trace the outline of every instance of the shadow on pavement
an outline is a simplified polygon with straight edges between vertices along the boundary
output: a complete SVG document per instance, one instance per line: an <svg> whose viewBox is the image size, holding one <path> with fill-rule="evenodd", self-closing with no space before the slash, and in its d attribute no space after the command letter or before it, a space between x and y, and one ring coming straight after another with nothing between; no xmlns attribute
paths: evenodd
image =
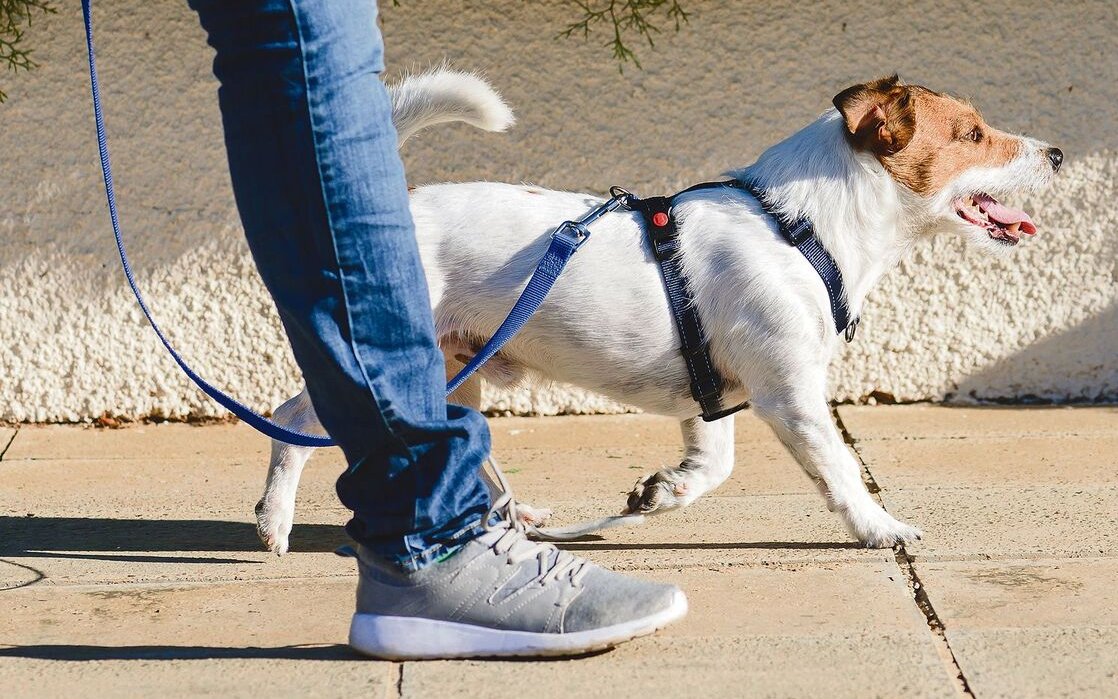
<svg viewBox="0 0 1118 699"><path fill-rule="evenodd" d="M22 517L0 516L0 555L66 557L143 562L231 562L224 559L200 558L176 558L156 556L116 556L85 553L119 551L144 553L165 551L172 552L206 551L259 553L264 550L252 523L212 520L169 520L53 517ZM323 524L295 524L291 534L293 545L303 552L331 552L348 541L343 527ZM68 556L54 553L67 551L80 552Z"/></svg>
<svg viewBox="0 0 1118 699"><path fill-rule="evenodd" d="M53 644L0 647L0 658L7 657L53 660L87 661L128 660L262 659L311 660L356 660L364 658L344 644L267 647L221 647L146 645L136 646L104 646Z"/></svg>
<svg viewBox="0 0 1118 699"><path fill-rule="evenodd" d="M176 557L145 555L154 552L263 552L253 523L207 520L170 520L0 516L0 555L122 561L128 562L225 563L252 562L208 557ZM589 537L581 541L560 544L563 548L579 551L608 550L658 550L775 549L808 550L851 549L860 547L857 542L795 542L773 541L747 542L605 542ZM292 547L301 552L332 552L349 541L343 527L323 524L295 524L291 534ZM108 553L113 551L135 552L139 555Z"/></svg>

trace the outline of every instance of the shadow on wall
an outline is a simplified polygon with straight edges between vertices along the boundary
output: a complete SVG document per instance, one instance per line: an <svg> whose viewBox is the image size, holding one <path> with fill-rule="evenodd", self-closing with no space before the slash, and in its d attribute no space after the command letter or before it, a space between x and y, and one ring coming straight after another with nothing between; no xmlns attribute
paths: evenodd
<svg viewBox="0 0 1118 699"><path fill-rule="evenodd" d="M945 401L996 400L1012 395L1014 402L1067 402L1069 393L1073 402L1118 402L1118 371L1097 362L1118 352L1113 342L1118 323L1118 300L1104 311L1063 332L1039 341L970 375L959 384L957 391L945 395ZM1033 386L1037 375L1051 377L1050 384L1060 384L1064 378L1066 390L1039 394L1030 392L1026 387Z"/></svg>

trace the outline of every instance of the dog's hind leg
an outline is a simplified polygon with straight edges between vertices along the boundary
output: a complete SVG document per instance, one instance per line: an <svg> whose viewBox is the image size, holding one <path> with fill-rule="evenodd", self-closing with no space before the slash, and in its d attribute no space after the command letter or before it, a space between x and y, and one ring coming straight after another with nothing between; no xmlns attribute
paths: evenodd
<svg viewBox="0 0 1118 699"><path fill-rule="evenodd" d="M286 554L289 544L289 535L292 527L297 489L303 468L315 449L311 447L301 447L274 440L271 447L271 458L264 493L255 508L258 534L267 548L278 555ZM285 402L274 411L273 420L282 426L310 434L327 435L320 424L305 388L302 392Z"/></svg>
<svg viewBox="0 0 1118 699"><path fill-rule="evenodd" d="M683 461L677 467L664 469L639 479L629 494L625 513L653 514L686 506L701 496L717 487L727 479L732 471L734 460L734 417L729 416L713 422L705 422L699 417L684 420L681 424L685 446Z"/></svg>
<svg viewBox="0 0 1118 699"><path fill-rule="evenodd" d="M466 406L475 410L480 410L481 402L481 380L476 373L468 379L453 393L448 398L449 403ZM516 506L517 518L530 526L543 526L553 513L550 509L539 508L518 501ZM446 374L448 382L465 366L464 360L468 361L468 357L453 354L447 350L444 354L446 365ZM482 476L489 488L491 499L500 494L500 487L486 468L482 468Z"/></svg>
<svg viewBox="0 0 1118 699"><path fill-rule="evenodd" d="M797 380L779 381L780 389L767 392L755 392L751 402L755 412L773 428L780 440L827 499L829 509L838 512L853 535L867 547L883 548L920 538L919 530L894 518L873 499L863 482L861 466L845 444L832 418L824 396L825 376L821 373L812 380L802 372Z"/></svg>

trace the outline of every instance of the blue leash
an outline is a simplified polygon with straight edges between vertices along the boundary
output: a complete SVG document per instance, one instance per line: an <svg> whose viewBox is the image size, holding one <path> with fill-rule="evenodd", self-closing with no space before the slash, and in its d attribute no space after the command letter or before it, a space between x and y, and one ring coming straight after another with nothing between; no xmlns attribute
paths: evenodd
<svg viewBox="0 0 1118 699"><path fill-rule="evenodd" d="M139 289L126 253L118 215L96 66L91 15L91 0L82 0L94 116L96 124L98 147L109 212L117 248L128 283L145 316L161 342L181 369L201 390L244 422L270 438L298 446L311 447L334 446L335 442L329 438L288 429L254 411L209 383L195 372L175 349L156 322ZM509 315L489 341L447 386L447 395L454 391L505 345L525 324L537 310L572 256L590 235L587 226L601 216L624 205L630 195L623 190L613 189L612 198L577 221L566 221L553 232L550 245Z"/></svg>

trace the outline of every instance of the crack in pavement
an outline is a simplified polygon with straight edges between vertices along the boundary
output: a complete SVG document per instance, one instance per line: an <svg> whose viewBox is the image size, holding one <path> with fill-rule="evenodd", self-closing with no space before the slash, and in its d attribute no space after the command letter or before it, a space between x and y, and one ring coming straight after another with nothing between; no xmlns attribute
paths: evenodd
<svg viewBox="0 0 1118 699"><path fill-rule="evenodd" d="M960 696L974 699L975 695L946 636L946 630L927 594L926 589L919 577L914 565L915 559L909 555L903 542L893 548L895 561L902 574L906 577L915 604L924 618L933 637L936 648L948 672L953 678L955 687ZM880 494L881 489L857 447L854 437L846 427L836 407L832 407L832 414L845 442L862 466L863 479L868 490L883 508L887 509Z"/></svg>

